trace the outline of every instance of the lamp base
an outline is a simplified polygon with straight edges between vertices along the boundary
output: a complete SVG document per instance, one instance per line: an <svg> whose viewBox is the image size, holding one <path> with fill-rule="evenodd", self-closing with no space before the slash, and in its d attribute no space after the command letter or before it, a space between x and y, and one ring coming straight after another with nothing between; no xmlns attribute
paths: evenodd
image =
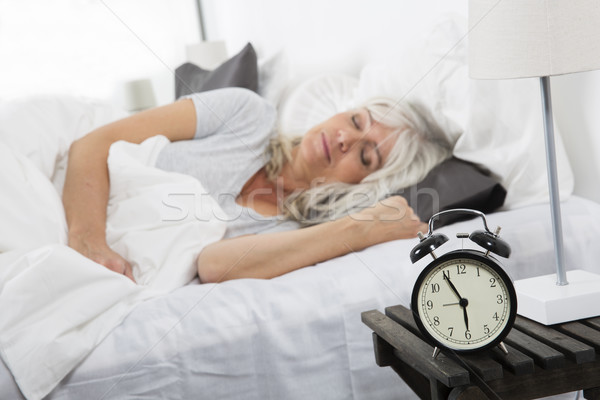
<svg viewBox="0 0 600 400"><path fill-rule="evenodd" d="M548 325L597 316L600 316L600 275L582 270L573 270L567 272L568 285L560 286L556 285L556 275L554 274L525 279L514 282L518 303L518 314L543 324Z"/></svg>

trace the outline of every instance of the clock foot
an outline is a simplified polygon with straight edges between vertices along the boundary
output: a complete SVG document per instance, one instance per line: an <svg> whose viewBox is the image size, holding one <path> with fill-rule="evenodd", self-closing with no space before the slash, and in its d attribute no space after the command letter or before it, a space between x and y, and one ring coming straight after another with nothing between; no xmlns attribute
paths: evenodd
<svg viewBox="0 0 600 400"><path fill-rule="evenodd" d="M508 354L508 351L506 347L503 342L500 342L498 345L498 346L502 351L504 354Z"/></svg>
<svg viewBox="0 0 600 400"><path fill-rule="evenodd" d="M432 357L434 359L438 358L437 357L440 353L440 349L437 347L435 347L433 352Z"/></svg>

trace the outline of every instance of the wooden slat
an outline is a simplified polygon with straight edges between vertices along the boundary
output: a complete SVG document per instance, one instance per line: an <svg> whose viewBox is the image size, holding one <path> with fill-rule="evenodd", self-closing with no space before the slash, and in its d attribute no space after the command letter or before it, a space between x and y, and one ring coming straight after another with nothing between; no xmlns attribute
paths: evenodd
<svg viewBox="0 0 600 400"><path fill-rule="evenodd" d="M493 358L501 364L512 373L518 376L534 373L534 360L530 357L511 346L507 344L505 344L509 354L505 354L500 348L494 348L490 353L491 357Z"/></svg>
<svg viewBox="0 0 600 400"><path fill-rule="evenodd" d="M534 361L544 369L552 369L562 367L565 363L565 358L564 354L554 349L535 339L516 329L512 329L511 331L505 339L505 343L517 349L527 355L533 358Z"/></svg>
<svg viewBox="0 0 600 400"><path fill-rule="evenodd" d="M570 322L568 323L561 324L554 326L557 330L593 347L597 350L600 350L600 331L595 329L591 327L578 322Z"/></svg>
<svg viewBox="0 0 600 400"><path fill-rule="evenodd" d="M361 313L362 321L384 340L395 348L394 354L404 362L410 365L424 375L428 377L436 379L446 386L451 388L469 383L469 373L465 369L458 365L452 360L442 355L435 359L431 357L433 350L432 346L429 345L400 325L377 310L372 310Z"/></svg>
<svg viewBox="0 0 600 400"><path fill-rule="evenodd" d="M402 306L394 306L390 307L386 307L385 312L386 315L412 332L417 335L421 336L420 332L414 320L413 316L412 311Z"/></svg>
<svg viewBox="0 0 600 400"><path fill-rule="evenodd" d="M454 356L466 364L473 374L476 374L481 380L486 381L495 379L499 379L503 377L503 372L502 365L495 361L494 359L490 358L488 352L483 353L469 354L456 354Z"/></svg>
<svg viewBox="0 0 600 400"><path fill-rule="evenodd" d="M593 317L595 318L586 319L588 320L583 321L583 323L595 329L596 329L600 330L600 317Z"/></svg>
<svg viewBox="0 0 600 400"><path fill-rule="evenodd" d="M501 378L503 374L502 366L497 362L487 356L487 353L483 355L475 354L464 355L448 351L443 351L446 355L459 360L459 363L463 362L476 374L484 381ZM415 322L411 311L402 306L394 306L385 308L386 315L416 335L421 337L420 332Z"/></svg>
<svg viewBox="0 0 600 400"><path fill-rule="evenodd" d="M525 333L564 353L570 359L579 364L595 360L595 353L594 348L586 344L576 340L549 327L542 325L523 317L517 317L515 324L516 328Z"/></svg>

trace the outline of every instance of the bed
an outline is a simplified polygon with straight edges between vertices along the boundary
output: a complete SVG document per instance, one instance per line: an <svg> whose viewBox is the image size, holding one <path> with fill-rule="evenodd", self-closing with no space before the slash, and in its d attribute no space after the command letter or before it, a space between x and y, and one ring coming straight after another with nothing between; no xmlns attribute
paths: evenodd
<svg viewBox="0 0 600 400"><path fill-rule="evenodd" d="M112 398L317 399L413 399L415 394L390 370L375 365L370 330L360 320L361 312L398 304L408 305L412 285L423 264L411 264L408 256L417 239L388 242L269 280L244 279L217 284L201 284L195 280L136 302L60 382L44 399ZM296 3L285 11L275 2L213 2L211 12L232 17L214 28L235 44L250 41L258 52L257 92L278 106L282 131L296 134L329 113L345 109L376 93L390 92L425 102L433 109L454 145L454 155L485 170L507 191L502 208L488 212L489 227L502 226L502 236L512 247L512 256L502 262L514 280L553 272L553 249L547 193L538 93L535 81L473 82L466 76L464 32L464 4L432 1L421 8L402 1L395 5L374 0L369 11L377 20L375 32L367 33L374 23L360 29L361 39L344 41L319 31L323 16L314 15L315 2ZM98 125L125 116L107 103L55 96L0 103L0 149L11 153L36 176L7 196L3 194L0 265L7 265L12 248L31 248L66 241L64 223L57 208L61 205L49 197L30 195L36 181L47 190L61 187L69 142ZM567 266L597 272L600 249L593 239L600 235L600 204L574 190L580 176L570 161L581 162L569 143L578 137L559 134L558 155ZM291 37L273 37L272 30L301 20L315 32L298 40L309 41L316 55L312 63ZM0 365L0 399L25 399L6 364ZM481 228L479 220L453 222L439 229L450 237ZM238 75L248 72L245 58L228 64ZM228 27L235 24L248 27L242 39L230 33ZM356 18L366 11L356 2L344 3ZM395 39L413 32L418 39L403 47ZM448 250L471 244L456 239L445 245ZM263 20L262 12L270 8L279 18ZM352 35L343 22L337 22L344 35ZM17 178L4 172L2 184ZM376 42L369 35L383 35L387 39ZM559 125L559 131L567 132L570 125ZM435 16L425 10L440 7ZM256 28L256 20L265 21L261 29ZM57 229L36 229L36 224ZM182 261L170 258L173 267ZM334 41L338 52L329 51ZM27 213L14 212L27 206Z"/></svg>

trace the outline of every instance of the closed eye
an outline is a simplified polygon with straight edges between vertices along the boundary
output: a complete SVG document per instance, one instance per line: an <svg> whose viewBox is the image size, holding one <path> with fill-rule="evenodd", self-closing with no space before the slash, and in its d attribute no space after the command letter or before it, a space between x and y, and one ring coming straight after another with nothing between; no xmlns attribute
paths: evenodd
<svg viewBox="0 0 600 400"><path fill-rule="evenodd" d="M375 142L370 142L365 144L362 149L360 154L361 162L364 166L370 169L378 169L382 162L382 159L377 146Z"/></svg>
<svg viewBox="0 0 600 400"><path fill-rule="evenodd" d="M362 164L367 167L370 165L370 157L367 156L367 152L366 147L362 147L364 148L361 151L361 156L360 154Z"/></svg>
<svg viewBox="0 0 600 400"><path fill-rule="evenodd" d="M358 120L358 114L353 114L351 118L353 124L356 129L361 130L360 124Z"/></svg>
<svg viewBox="0 0 600 400"><path fill-rule="evenodd" d="M361 153L361 163L366 167L371 168L373 164L374 158L377 155L374 155L373 145L369 144L367 144L362 148Z"/></svg>

